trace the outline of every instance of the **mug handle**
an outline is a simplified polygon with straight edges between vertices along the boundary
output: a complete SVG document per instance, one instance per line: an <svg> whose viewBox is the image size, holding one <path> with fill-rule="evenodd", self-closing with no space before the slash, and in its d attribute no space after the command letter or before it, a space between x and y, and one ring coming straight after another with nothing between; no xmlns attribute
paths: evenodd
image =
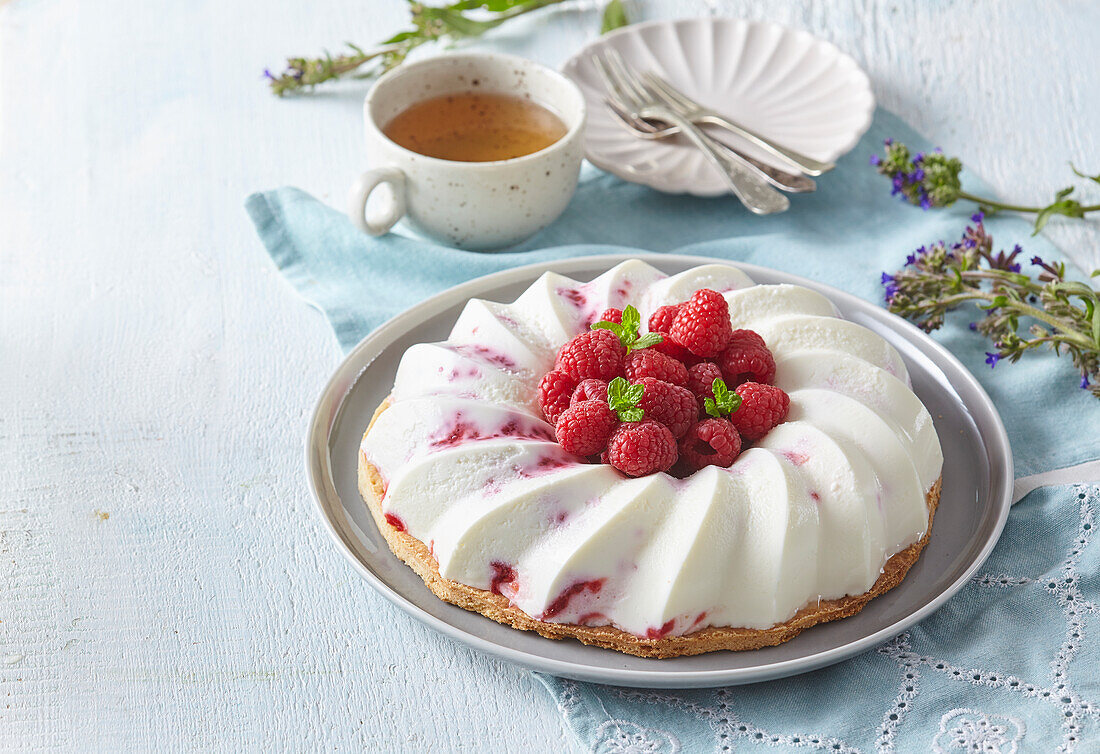
<svg viewBox="0 0 1100 754"><path fill-rule="evenodd" d="M362 173L349 192L347 210L349 217L358 228L372 236L381 236L388 232L406 212L405 191L406 177L400 169L389 167L372 169ZM390 184L393 194L393 202L381 219L373 221L366 217L367 201L373 190L382 183Z"/></svg>

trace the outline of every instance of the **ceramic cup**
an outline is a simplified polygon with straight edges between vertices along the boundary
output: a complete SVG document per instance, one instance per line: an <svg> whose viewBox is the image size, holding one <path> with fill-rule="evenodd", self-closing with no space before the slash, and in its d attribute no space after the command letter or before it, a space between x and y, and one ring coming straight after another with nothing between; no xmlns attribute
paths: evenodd
<svg viewBox="0 0 1100 754"><path fill-rule="evenodd" d="M577 86L557 72L526 59L501 54L463 53L443 55L403 65L381 77L367 94L364 105L366 146L371 169L362 174L349 193L348 213L354 224L374 236L385 234L402 218L415 230L435 240L461 248L481 250L497 249L518 243L548 225L562 213L575 189L582 157L586 104ZM382 128L396 115L414 103L431 97L471 91L507 94L531 99L556 113L567 127L565 136L538 152L506 160L482 162L459 162L425 156L401 147L383 134ZM393 198L380 217L367 217L367 199L380 184L389 184Z"/></svg>

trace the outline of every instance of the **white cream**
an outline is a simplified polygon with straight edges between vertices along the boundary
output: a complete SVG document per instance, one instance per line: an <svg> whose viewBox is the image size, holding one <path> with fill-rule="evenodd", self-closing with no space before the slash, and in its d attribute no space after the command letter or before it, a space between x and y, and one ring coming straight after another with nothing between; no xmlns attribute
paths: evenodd
<svg viewBox="0 0 1100 754"><path fill-rule="evenodd" d="M446 343L413 345L401 360L390 406L363 441L362 450L387 482L383 511L432 548L443 576L478 588L498 590L529 615L548 621L615 626L641 636L684 634L710 625L765 628L784 621L809 603L868 591L888 558L921 537L927 526L926 494L940 474L943 455L929 414L909 388L907 369L895 349L872 331L839 318L832 304L819 293L794 285L755 285L741 270L710 264L670 277L634 259L586 284L547 272L512 305L470 300ZM552 368L556 349L609 307L635 303L645 318L659 306L680 302L702 286L722 291L730 303L733 326L754 329L766 340L777 361L776 383L791 395L790 417L726 469L709 467L682 481L663 474L628 480L609 466L588 464L562 451L538 409L535 393L540 376Z"/></svg>

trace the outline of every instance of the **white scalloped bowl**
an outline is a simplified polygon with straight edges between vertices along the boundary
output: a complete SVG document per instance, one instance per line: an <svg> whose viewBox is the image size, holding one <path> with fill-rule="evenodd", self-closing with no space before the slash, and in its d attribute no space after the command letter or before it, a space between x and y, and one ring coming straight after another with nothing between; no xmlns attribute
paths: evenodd
<svg viewBox="0 0 1100 754"><path fill-rule="evenodd" d="M628 181L643 184L664 192L711 196L728 193L726 185L695 148L678 140L647 141L634 137L606 108L604 87L589 57L602 48L615 48L634 67L659 73L684 93L755 132L816 159L832 161L851 150L871 124L875 103L868 77L853 59L830 43L803 32L768 22L718 18L698 18L637 24L612 32L592 42L566 62L562 71L580 87L588 103L589 116L586 133L586 157L597 166ZM787 167L762 150L727 133L712 128L707 130L745 153L779 168Z"/></svg>

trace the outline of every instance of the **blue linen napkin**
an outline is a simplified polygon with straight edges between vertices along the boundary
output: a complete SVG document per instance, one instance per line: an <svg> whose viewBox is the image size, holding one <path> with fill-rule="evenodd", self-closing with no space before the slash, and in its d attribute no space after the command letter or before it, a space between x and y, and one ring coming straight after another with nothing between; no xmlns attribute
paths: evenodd
<svg viewBox="0 0 1100 754"><path fill-rule="evenodd" d="M739 688L662 694L622 690L540 676L584 748L600 751L732 750L754 744L835 751L1021 750L1023 740L1044 750L1098 736L1100 652L1085 636L1097 613L1100 553L1088 543L1098 501L1097 489L1063 487L1038 489L1014 508L1006 533L983 574L930 619L876 651L798 678ZM575 198L558 221L522 246L492 254L462 251L399 235L369 239L341 214L294 187L249 196L246 207L273 261L297 290L327 316L345 352L387 318L453 284L510 267L566 257L639 250L686 253L750 262L803 275L881 303L881 272L895 271L914 248L940 239L955 240L968 220L966 207L924 212L891 198L888 182L867 165L888 135L925 151L932 146L891 113L879 109L869 133L811 195L793 196L791 212L766 218L750 215L731 197L705 199L664 195L586 167ZM992 370L985 362L988 342L965 327L974 314L953 316L935 336L976 374L999 407L1010 437L1019 477L1100 458L1099 405L1081 388L1069 361L1043 352ZM1057 250L1043 238L1031 238L1028 222L1008 216L989 218L985 224L1000 248L1023 244L1027 256L1058 257ZM964 184L978 194L990 190L971 174ZM1021 641L1020 625L1032 628Z"/></svg>

